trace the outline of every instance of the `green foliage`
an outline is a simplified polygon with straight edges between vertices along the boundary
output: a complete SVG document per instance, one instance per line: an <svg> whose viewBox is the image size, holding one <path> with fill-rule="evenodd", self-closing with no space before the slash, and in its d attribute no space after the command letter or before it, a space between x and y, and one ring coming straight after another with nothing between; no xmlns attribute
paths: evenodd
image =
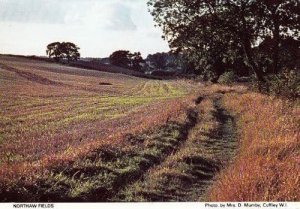
<svg viewBox="0 0 300 209"><path fill-rule="evenodd" d="M253 90L256 90L265 93L293 100L296 100L300 98L300 73L292 70L286 70L281 73L277 75L272 75L267 77L266 82L262 83L262 82L253 81L252 86Z"/></svg>
<svg viewBox="0 0 300 209"><path fill-rule="evenodd" d="M279 47L278 49L280 53L280 57L278 57L276 64L272 58L273 54L273 48L275 40L271 37L267 37L256 49L255 47L256 58L258 61L259 66L267 75L281 73L279 72L283 69L296 69L300 67L299 57L300 41L296 39L291 37L283 38L280 41ZM274 71L274 65L275 63L278 69Z"/></svg>
<svg viewBox="0 0 300 209"><path fill-rule="evenodd" d="M169 57L170 59L171 54L165 53L156 53L152 55L148 55L147 60L150 61L154 66L155 64L156 69L163 69L167 66L168 62Z"/></svg>
<svg viewBox="0 0 300 209"><path fill-rule="evenodd" d="M224 73L219 77L218 82L218 83L225 84L233 84L237 79L237 78L233 71L229 71Z"/></svg>
<svg viewBox="0 0 300 209"><path fill-rule="evenodd" d="M140 63L144 62L140 52L131 53L130 51L124 50L120 50L113 52L109 57L112 64L118 66L136 70L138 71L142 69L141 68Z"/></svg>
<svg viewBox="0 0 300 209"><path fill-rule="evenodd" d="M221 75L228 66L234 64L237 60L241 63L245 63L248 72L254 72L258 80L263 81L265 72L260 67L255 55L254 44L265 40L266 37L272 36L274 40L272 44L270 56L272 61L272 71L276 73L279 72L279 58L281 55L279 48L281 39L289 37L298 37L300 28L299 21L299 4L297 0L285 0L274 1L264 0L246 1L242 0L234 1L220 0L222 1L206 0L193 1L187 0L149 0L148 5L155 22L163 29L164 37L169 43L172 50L177 51L182 51L188 54L190 59L195 65L196 69L202 74L209 79L213 75Z"/></svg>
<svg viewBox="0 0 300 209"><path fill-rule="evenodd" d="M273 76L268 80L269 86L269 90L271 94L284 97L290 99L295 100L300 98L300 74L294 71L284 71L284 72L277 75Z"/></svg>
<svg viewBox="0 0 300 209"><path fill-rule="evenodd" d="M79 57L80 59L80 54L78 50L81 49L74 44L75 43L67 42L61 42L63 43L57 42L52 42L54 43L50 43L47 47L46 54L51 58L53 56L55 61L59 61L60 58L69 60L68 61L68 62L71 60L77 60Z"/></svg>

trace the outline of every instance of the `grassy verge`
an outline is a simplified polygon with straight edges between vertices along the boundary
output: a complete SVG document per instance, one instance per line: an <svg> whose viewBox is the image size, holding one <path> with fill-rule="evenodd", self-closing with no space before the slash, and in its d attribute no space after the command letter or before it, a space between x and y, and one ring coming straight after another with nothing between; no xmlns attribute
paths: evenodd
<svg viewBox="0 0 300 209"><path fill-rule="evenodd" d="M240 131L240 147L234 163L220 174L218 180L211 189L209 196L209 200L214 201L300 201L300 165L300 142L299 137L300 123L299 119L300 111L299 107L288 102L271 98L260 94L251 93L241 95L235 94L229 94L224 97L225 106L235 114L238 119L238 127Z"/></svg>

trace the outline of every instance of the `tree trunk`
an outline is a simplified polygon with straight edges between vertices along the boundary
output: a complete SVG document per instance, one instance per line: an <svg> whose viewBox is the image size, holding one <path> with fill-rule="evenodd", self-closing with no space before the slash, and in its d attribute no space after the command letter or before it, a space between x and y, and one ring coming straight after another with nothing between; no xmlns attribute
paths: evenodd
<svg viewBox="0 0 300 209"><path fill-rule="evenodd" d="M258 80L261 81L265 81L264 77L264 73L263 72L258 66L254 59L254 58L250 41L246 40L244 42L244 47L243 45L244 51L244 52L249 63Z"/></svg>
<svg viewBox="0 0 300 209"><path fill-rule="evenodd" d="M279 48L280 40L280 32L279 28L278 17L274 17L274 29L273 33L274 39L273 56L272 55L273 63L273 68L272 73L277 74L279 70L279 64L278 66L279 60L279 52L280 46Z"/></svg>
<svg viewBox="0 0 300 209"><path fill-rule="evenodd" d="M254 59L254 55L251 42L251 37L248 28L247 22L245 16L245 4L242 4L241 7L241 12L240 17L242 21L242 29L240 35L242 42L244 52L250 66L255 74L257 79L260 81L265 82L264 75L263 71L260 69Z"/></svg>

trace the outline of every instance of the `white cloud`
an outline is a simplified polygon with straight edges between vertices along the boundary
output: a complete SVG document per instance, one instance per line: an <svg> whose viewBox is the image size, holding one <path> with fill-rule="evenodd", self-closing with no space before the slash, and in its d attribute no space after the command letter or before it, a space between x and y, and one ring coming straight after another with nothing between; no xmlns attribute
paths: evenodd
<svg viewBox="0 0 300 209"><path fill-rule="evenodd" d="M0 0L1 5L0 10L0 21L5 22L39 23L64 24L73 24L92 25L95 27L103 27L107 29L118 30L135 30L136 26L131 17L131 10L130 5L134 5L132 1L126 0L122 2L114 0L87 0L83 1L73 0L21 0ZM128 4L129 1L132 4Z"/></svg>
<svg viewBox="0 0 300 209"><path fill-rule="evenodd" d="M130 6L126 4L108 1L103 1L99 2L95 1L90 1L86 2L82 2L69 5L68 9L65 15L65 24L71 24L87 26L96 27L102 28L108 30L136 30L137 28L131 16L132 14L132 10Z"/></svg>
<svg viewBox="0 0 300 209"><path fill-rule="evenodd" d="M108 16L109 22L108 28L112 29L113 30L136 30L137 28L137 27L133 21L131 15L131 9L127 6L123 4L120 4L114 3L111 7L110 15Z"/></svg>
<svg viewBox="0 0 300 209"><path fill-rule="evenodd" d="M168 51L168 46L161 38L161 31L153 26L154 23L150 14L148 13L146 4L147 0L50 0L0 0L0 53L31 54L44 55L45 45L52 41L72 41L79 45L83 56L107 56L115 50L122 49L126 49L136 51L140 51L145 55L159 51Z"/></svg>
<svg viewBox="0 0 300 209"><path fill-rule="evenodd" d="M59 23L63 23L64 17L64 11L62 5L58 4L58 0L53 0L49 1L43 0L0 0L0 21L5 22L19 22L26 23L30 22L37 23L51 23L55 24Z"/></svg>

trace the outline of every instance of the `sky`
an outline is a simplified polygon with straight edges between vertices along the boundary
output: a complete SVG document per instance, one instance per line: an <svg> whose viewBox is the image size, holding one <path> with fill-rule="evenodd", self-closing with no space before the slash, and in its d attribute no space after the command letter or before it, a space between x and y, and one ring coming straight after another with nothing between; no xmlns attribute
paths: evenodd
<svg viewBox="0 0 300 209"><path fill-rule="evenodd" d="M36 55L40 56L45 55L46 46L51 42L62 41L69 41L77 44L80 48L81 57L107 57L116 50L125 49L133 52L140 51L145 58L150 53L170 51L168 45L161 37L162 33L161 29L154 27L154 22L147 8L147 0L0 0L0 53L5 54Z"/></svg>

